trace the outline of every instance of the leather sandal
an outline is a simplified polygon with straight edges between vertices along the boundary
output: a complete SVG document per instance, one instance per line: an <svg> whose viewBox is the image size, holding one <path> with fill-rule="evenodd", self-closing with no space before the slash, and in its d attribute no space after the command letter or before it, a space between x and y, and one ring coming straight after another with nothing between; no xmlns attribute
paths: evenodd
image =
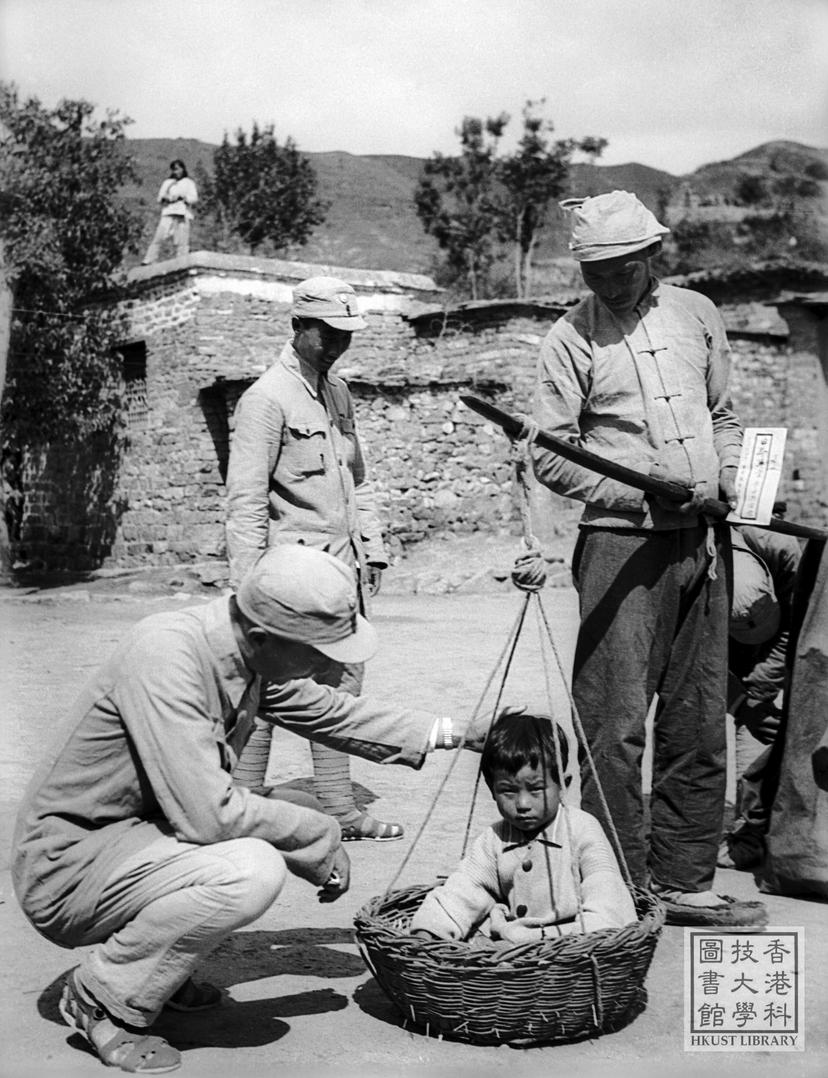
<svg viewBox="0 0 828 1078"><path fill-rule="evenodd" d="M89 994L84 995L77 981L75 969L67 975L59 1005L60 1013L68 1025L81 1033L103 1063L129 1073L160 1074L178 1069L181 1065L181 1054L161 1037L149 1035L142 1029L131 1027L117 1019ZM107 1026L113 1032L108 1036Z"/></svg>
<svg viewBox="0 0 828 1078"><path fill-rule="evenodd" d="M401 840L405 831L399 823L389 823L377 820L366 813L362 813L357 819L346 822L340 821L341 835L342 842L369 840L383 842Z"/></svg>
<svg viewBox="0 0 828 1078"><path fill-rule="evenodd" d="M164 1007L177 1011L187 1013L203 1011L219 1006L222 1000L222 991L214 985L205 982L197 983L191 978L187 978L171 997L167 1001Z"/></svg>

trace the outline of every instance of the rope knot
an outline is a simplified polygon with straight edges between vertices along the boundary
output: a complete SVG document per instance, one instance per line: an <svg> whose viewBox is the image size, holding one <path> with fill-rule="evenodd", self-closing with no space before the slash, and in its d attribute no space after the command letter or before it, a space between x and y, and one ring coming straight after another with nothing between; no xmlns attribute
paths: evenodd
<svg viewBox="0 0 828 1078"><path fill-rule="evenodd" d="M511 574L512 583L520 590L528 592L537 592L543 588L547 579L546 563L539 546L533 536L528 539L521 540L525 551L516 558Z"/></svg>

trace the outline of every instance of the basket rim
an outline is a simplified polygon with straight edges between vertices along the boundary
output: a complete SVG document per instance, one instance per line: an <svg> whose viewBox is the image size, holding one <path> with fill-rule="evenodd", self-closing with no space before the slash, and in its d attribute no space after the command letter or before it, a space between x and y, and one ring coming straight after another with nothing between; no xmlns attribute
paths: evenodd
<svg viewBox="0 0 828 1078"><path fill-rule="evenodd" d="M387 921L388 907L403 900L412 901L440 884L414 885L376 896L360 909L353 920L359 943L367 948L396 948L412 959L440 961L441 965L454 963L466 969L502 966L519 967L551 964L565 960L580 961L598 952L607 955L619 950L635 951L656 941L665 922L666 913L663 905L654 893L633 887L630 893L648 908L637 921L618 928L607 928L519 944L511 948L491 950L474 948L465 940L430 939L413 935Z"/></svg>

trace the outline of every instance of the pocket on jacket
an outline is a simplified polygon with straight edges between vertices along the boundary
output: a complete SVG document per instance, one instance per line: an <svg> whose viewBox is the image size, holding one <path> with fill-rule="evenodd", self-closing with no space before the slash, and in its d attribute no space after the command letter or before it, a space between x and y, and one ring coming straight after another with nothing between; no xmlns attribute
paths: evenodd
<svg viewBox="0 0 828 1078"><path fill-rule="evenodd" d="M326 429L321 423L315 421L306 423L295 423L287 426L283 449L285 465L291 473L299 477L325 473Z"/></svg>

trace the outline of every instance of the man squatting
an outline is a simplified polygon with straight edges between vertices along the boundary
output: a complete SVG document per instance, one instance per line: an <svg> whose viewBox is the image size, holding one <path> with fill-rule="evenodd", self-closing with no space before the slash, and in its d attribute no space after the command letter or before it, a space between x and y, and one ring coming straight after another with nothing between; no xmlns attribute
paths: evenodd
<svg viewBox="0 0 828 1078"><path fill-rule="evenodd" d="M137 624L79 695L55 747L30 784L19 813L14 841L13 880L18 900L35 929L58 946L90 948L65 982L60 1007L64 1019L84 1036L104 1064L142 1073L160 1073L178 1068L181 1054L162 1038L146 1032L166 1004L178 1010L202 1010L221 1001L219 989L192 981L192 971L228 934L261 916L276 899L289 872L319 887L319 901L334 901L349 888L349 866L335 818L308 807L258 795L233 781L232 769L254 725L263 679L270 684L267 718L304 736L378 762L420 767L430 749L458 745L450 720L344 693L310 679L333 662L364 662L375 652L376 633L359 612L353 572L333 555L304 546L284 543L265 552L243 579L237 593L195 608L149 616Z"/></svg>

